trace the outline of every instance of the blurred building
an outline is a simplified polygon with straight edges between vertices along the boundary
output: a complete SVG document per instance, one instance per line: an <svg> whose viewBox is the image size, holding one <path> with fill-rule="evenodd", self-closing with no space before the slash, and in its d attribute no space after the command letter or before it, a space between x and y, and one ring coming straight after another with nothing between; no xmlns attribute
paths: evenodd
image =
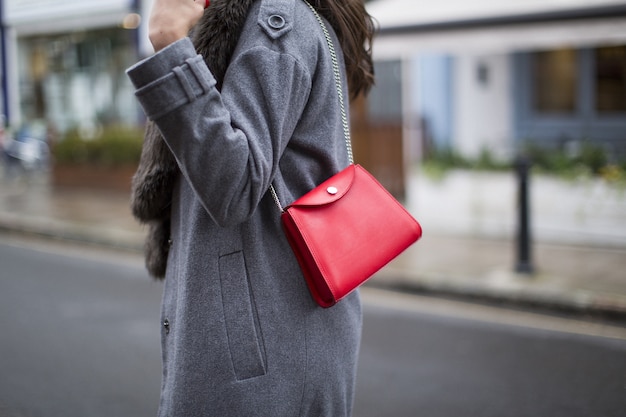
<svg viewBox="0 0 626 417"><path fill-rule="evenodd" d="M366 144L375 140L367 137L367 132L376 132L384 125L388 135L398 134L402 139L388 138L398 150L395 163L401 165L418 159L431 147L450 148L467 156L475 156L486 149L493 155L510 158L522 144L531 141L547 147L563 147L575 149L578 142L588 140L606 148L610 153L626 155L626 1L610 0L479 0L468 2L461 0L374 0L367 3L368 10L378 22L380 29L374 43L378 83L357 123L367 125L359 139ZM384 176L389 167L372 167L373 171L380 169ZM362 153L376 156L376 152L366 150Z"/></svg>
<svg viewBox="0 0 626 417"><path fill-rule="evenodd" d="M5 92L7 83L5 67L6 59L5 36L4 19L3 0L0 0L0 117L2 120L2 128L4 128L5 116L6 118L7 98Z"/></svg>
<svg viewBox="0 0 626 417"><path fill-rule="evenodd" d="M626 153L626 0L477 0L469 3L461 0L370 0L366 5L381 27L374 44L378 82L368 100L352 107L356 159L365 165L397 195L404 195L404 167L433 147L450 148L472 157L484 150L507 159L514 155L522 142L535 141L545 146L574 148L582 140L592 140L615 154ZM137 124L142 118L124 69L152 52L140 17L146 16L153 0L0 0L1 46L0 111L11 125L42 118L60 133L75 127L87 129L104 124Z"/></svg>
<svg viewBox="0 0 626 417"><path fill-rule="evenodd" d="M136 61L142 55L149 53L144 36L140 36L142 8L149 7L138 0L2 0L0 4L2 9L3 60L2 65L2 111L7 117L10 124L15 125L34 120L45 120L56 131L62 132L72 128L87 129L106 124L137 124L139 114L132 88L125 74L125 69Z"/></svg>

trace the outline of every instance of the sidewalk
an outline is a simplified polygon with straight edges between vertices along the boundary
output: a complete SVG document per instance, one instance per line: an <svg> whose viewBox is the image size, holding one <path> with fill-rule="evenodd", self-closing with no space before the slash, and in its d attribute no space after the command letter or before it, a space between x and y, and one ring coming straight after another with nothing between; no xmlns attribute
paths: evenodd
<svg viewBox="0 0 626 417"><path fill-rule="evenodd" d="M409 291L418 291L532 305L626 318L626 248L603 248L587 246L568 246L537 243L533 247L533 262L536 272L531 276L514 273L515 257L515 242L500 240L478 239L429 232L428 224L423 224L424 237L371 279L367 284ZM45 177L39 176L29 179L5 179L0 173L0 241L3 233L23 233L78 242L108 246L140 253L144 237L144 230L131 216L127 194L118 192L78 189L60 189L49 186Z"/></svg>

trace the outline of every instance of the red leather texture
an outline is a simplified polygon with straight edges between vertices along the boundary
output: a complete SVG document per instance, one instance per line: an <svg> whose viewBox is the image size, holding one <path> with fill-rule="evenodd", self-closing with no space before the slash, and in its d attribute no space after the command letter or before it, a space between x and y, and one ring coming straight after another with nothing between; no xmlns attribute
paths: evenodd
<svg viewBox="0 0 626 417"><path fill-rule="evenodd" d="M287 207L281 216L286 235L299 263L314 300L322 307L330 307L347 295L421 237L422 233L421 226L405 209L372 175L359 165L350 165Z"/></svg>
<svg viewBox="0 0 626 417"><path fill-rule="evenodd" d="M291 204L289 207L307 207L318 206L328 204L333 202L345 195L352 185L355 175L356 169L356 165L350 165L342 171L333 176ZM332 194L328 192L328 187L334 187L338 191Z"/></svg>

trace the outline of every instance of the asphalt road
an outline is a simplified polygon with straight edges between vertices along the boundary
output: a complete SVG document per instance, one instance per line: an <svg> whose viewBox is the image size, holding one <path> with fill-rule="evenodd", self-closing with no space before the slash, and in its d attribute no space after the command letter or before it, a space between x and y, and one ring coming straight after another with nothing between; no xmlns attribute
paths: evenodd
<svg viewBox="0 0 626 417"><path fill-rule="evenodd" d="M44 246L34 250L28 245L9 246L0 244L0 417L37 417L156 416L160 380L160 358L158 328L160 285L148 280L140 263L114 258L97 258L93 252L60 247L67 255L50 251L53 247Z"/></svg>
<svg viewBox="0 0 626 417"><path fill-rule="evenodd" d="M464 416L524 417L622 417L626 415L626 327L562 317L368 289L364 290L364 333L360 361L354 417ZM161 285L148 279L138 256L14 239L0 235L0 417L70 417L155 416L160 380L159 324L158 319Z"/></svg>

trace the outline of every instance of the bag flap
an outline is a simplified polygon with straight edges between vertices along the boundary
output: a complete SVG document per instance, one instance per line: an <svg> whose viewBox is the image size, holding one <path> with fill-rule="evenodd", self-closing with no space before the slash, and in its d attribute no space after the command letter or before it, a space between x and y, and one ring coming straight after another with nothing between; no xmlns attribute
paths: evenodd
<svg viewBox="0 0 626 417"><path fill-rule="evenodd" d="M331 203L341 198L350 188L354 180L355 174L355 165L351 164L343 170L328 179L321 184L298 199L287 207L308 207L324 205Z"/></svg>

